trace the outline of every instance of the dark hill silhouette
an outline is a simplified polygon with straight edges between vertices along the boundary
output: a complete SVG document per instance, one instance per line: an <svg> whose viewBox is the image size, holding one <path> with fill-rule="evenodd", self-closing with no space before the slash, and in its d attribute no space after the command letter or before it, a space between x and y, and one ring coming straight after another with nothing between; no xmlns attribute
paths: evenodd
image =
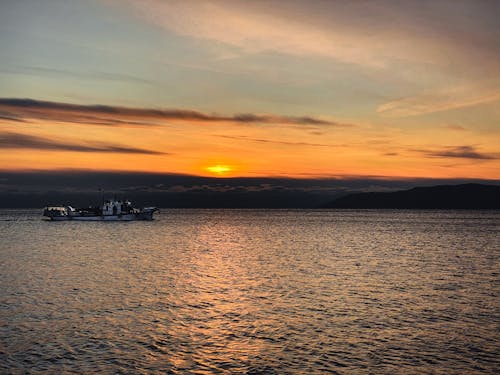
<svg viewBox="0 0 500 375"><path fill-rule="evenodd" d="M500 186L496 185L468 184L461 185L445 185L429 187L418 187L403 191L387 192L354 193L337 199L323 206L326 208L389 208L412 209L500 209Z"/></svg>

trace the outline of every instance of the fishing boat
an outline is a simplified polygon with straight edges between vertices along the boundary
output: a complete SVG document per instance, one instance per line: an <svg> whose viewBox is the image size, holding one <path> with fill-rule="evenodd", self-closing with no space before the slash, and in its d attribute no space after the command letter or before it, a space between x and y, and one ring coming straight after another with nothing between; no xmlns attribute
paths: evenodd
<svg viewBox="0 0 500 375"><path fill-rule="evenodd" d="M129 200L122 201L114 199L104 201L101 207L75 208L69 205L63 206L48 206L44 208L43 216L55 221L67 221L71 220L82 221L123 221L146 220L153 220L153 214L159 210L155 207L135 208Z"/></svg>

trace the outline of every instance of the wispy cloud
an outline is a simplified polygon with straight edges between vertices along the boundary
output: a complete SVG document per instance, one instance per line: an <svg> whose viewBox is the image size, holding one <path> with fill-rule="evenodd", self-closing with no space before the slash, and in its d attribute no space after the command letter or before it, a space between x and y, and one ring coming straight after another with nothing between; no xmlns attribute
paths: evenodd
<svg viewBox="0 0 500 375"><path fill-rule="evenodd" d="M254 53L274 51L292 55L333 57L339 61L374 66L381 66L384 62L373 53L373 49L361 42L358 37L342 30L328 30L312 23L306 23L269 13L270 8L246 7L236 2L199 2L143 0L145 1L129 0L128 2L134 9L134 13L147 20L178 34L213 41L235 47L246 53Z"/></svg>
<svg viewBox="0 0 500 375"><path fill-rule="evenodd" d="M37 66L16 66L14 67L2 67L0 71L6 73L15 74L34 75L51 76L49 77L59 76L71 78L75 78L89 80L118 81L123 82L140 83L149 85L155 83L152 81L131 75L116 73L93 71L74 71L63 69L59 69Z"/></svg>
<svg viewBox="0 0 500 375"><path fill-rule="evenodd" d="M421 153L428 157L437 158L456 158L478 160L495 160L500 158L494 155L487 154L479 152L476 148L472 146L467 145L465 146L460 146L446 147L442 149L438 150L415 150Z"/></svg>
<svg viewBox="0 0 500 375"><path fill-rule="evenodd" d="M450 124L443 126L447 129L455 131L464 131L468 130L464 127L459 125L453 124Z"/></svg>
<svg viewBox="0 0 500 375"><path fill-rule="evenodd" d="M461 86L432 91L427 91L415 96L394 100L381 105L377 109L377 113L390 117L407 117L474 106L500 100L500 82L494 83L486 83Z"/></svg>
<svg viewBox="0 0 500 375"><path fill-rule="evenodd" d="M217 122L222 122L246 124L272 124L295 125L331 126L338 127L352 127L353 125L307 116L290 116L263 114L239 114L228 116L213 114L208 114L194 110L172 109L134 108L125 107L100 105L83 105L55 102L42 101L30 99L0 98L0 111L4 111L14 118L21 119L38 119L115 126L130 126L155 125L146 121L153 120L157 122L166 121L187 121L204 123Z"/></svg>
<svg viewBox="0 0 500 375"><path fill-rule="evenodd" d="M0 113L0 121L2 120L10 122L25 122L24 120L16 116L9 113L1 112Z"/></svg>
<svg viewBox="0 0 500 375"><path fill-rule="evenodd" d="M58 141L42 137L18 133L8 132L2 132L0 135L0 149L31 149L53 151L93 152L104 153L120 153L135 154L158 155L166 155L167 153L144 149L106 143L78 143Z"/></svg>
<svg viewBox="0 0 500 375"><path fill-rule="evenodd" d="M261 143L266 143L282 145L291 146L319 147L334 148L345 147L345 145L339 145L327 144L308 142L301 142L283 141L270 139L247 137L249 136L241 136L219 135L212 135L215 137L223 138L227 139L231 139Z"/></svg>
<svg viewBox="0 0 500 375"><path fill-rule="evenodd" d="M496 46L492 36L484 32L472 16L464 17L460 14L475 14L478 19L484 13L483 24L489 25L488 12L497 12L497 7L493 4L461 3L462 12L451 11L456 5L451 1L442 1L437 4L430 2L424 7L413 2L358 1L350 2L322 1L307 2L289 1L284 5L282 1L249 2L245 1L191 1L131 0L123 1L109 0L123 9L124 3L132 7L134 15L174 33L232 47L243 53L279 53L302 57L326 57L345 63L378 68L390 66L394 62L437 64L447 66L451 58L455 58L454 63L467 67L462 60L467 59L470 46L475 46L475 52L486 55L491 51L490 44Z"/></svg>

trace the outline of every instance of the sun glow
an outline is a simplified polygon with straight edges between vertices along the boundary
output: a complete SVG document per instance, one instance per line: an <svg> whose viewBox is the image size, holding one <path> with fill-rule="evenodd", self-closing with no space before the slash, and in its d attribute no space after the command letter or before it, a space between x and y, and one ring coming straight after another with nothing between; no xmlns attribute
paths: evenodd
<svg viewBox="0 0 500 375"><path fill-rule="evenodd" d="M218 164L218 165L211 166L204 168L208 171L212 173L214 173L221 176L226 174L232 171L233 169L230 167L226 165L222 165Z"/></svg>

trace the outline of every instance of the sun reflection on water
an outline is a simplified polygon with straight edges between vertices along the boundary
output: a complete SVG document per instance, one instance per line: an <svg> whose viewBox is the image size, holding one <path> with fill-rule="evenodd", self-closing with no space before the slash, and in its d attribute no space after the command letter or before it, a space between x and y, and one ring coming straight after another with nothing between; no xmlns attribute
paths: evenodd
<svg viewBox="0 0 500 375"><path fill-rule="evenodd" d="M251 268L252 264L241 257L243 251L249 246L247 238L241 235L239 226L226 222L217 222L200 226L189 246L197 249L190 261L191 272L184 281L187 285L183 301L187 308L186 314L191 318L189 325L176 328L182 331L174 334L182 334L190 346L203 348L192 355L190 361L195 361L198 365L218 363L222 366L234 363L247 363L252 358L256 358L267 349L265 340L255 340L255 334L259 329L261 306L255 303L254 296L258 287L256 276L256 270ZM178 366L186 359L184 354L170 358ZM197 310L196 316L192 318L192 308ZM178 316L182 320L188 317Z"/></svg>

